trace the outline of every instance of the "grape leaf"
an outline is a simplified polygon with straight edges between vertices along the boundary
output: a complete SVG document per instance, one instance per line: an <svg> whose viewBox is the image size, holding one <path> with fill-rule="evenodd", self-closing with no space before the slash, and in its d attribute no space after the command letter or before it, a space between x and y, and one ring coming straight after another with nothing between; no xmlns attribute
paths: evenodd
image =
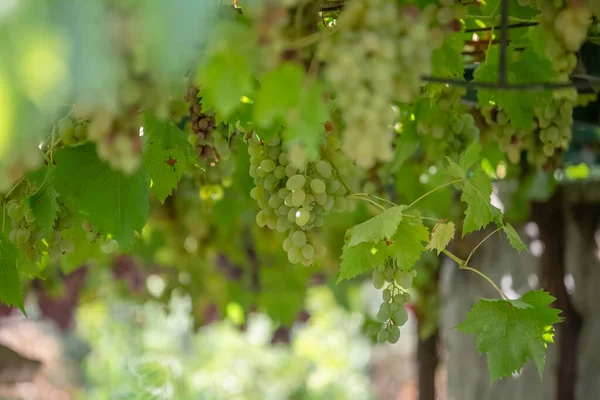
<svg viewBox="0 0 600 400"><path fill-rule="evenodd" d="M392 255L390 247L385 244L387 243L381 242L376 244L367 242L363 242L351 247L345 246L342 253L339 275L337 282L353 278L360 274L370 271L377 266L382 264L387 258Z"/></svg>
<svg viewBox="0 0 600 400"><path fill-rule="evenodd" d="M125 176L120 172L113 170L97 157L95 147L89 144L82 146L62 149L55 154L56 167L53 174L54 185L61 199L74 210L78 210L89 222L103 234L111 234L124 250L129 249L136 230L140 231L145 224L148 215L149 207L148 195L149 189L148 179L142 166L133 176Z"/></svg>
<svg viewBox="0 0 600 400"><path fill-rule="evenodd" d="M440 47L435 49L432 53L432 58L431 63L433 76L440 77L458 77L462 79L464 72L464 67L462 54L464 45L464 39L462 38L460 33L455 33L446 37L443 43Z"/></svg>
<svg viewBox="0 0 600 400"><path fill-rule="evenodd" d="M479 159L481 147L477 143L473 143L460 157L459 164L448 158L448 168L447 173L454 177L463 179L463 184L461 200L467 204L467 208L465 211L465 219L463 227L463 236L468 233L485 227L492 221L498 224L502 224L502 212L491 204L492 185L490 177L485 174L482 170L476 170L470 177L467 170Z"/></svg>
<svg viewBox="0 0 600 400"><path fill-rule="evenodd" d="M466 172L480 159L481 149L479 142L475 141L460 155L459 164L462 171Z"/></svg>
<svg viewBox="0 0 600 400"><path fill-rule="evenodd" d="M199 68L194 81L202 88L202 104L207 108L214 108L215 112L225 119L232 115L241 104L240 100L244 95L248 95L252 92L254 84L253 77L253 71L256 54L254 35L251 29L242 25L224 21L221 25L222 30L216 35L208 52L206 62Z"/></svg>
<svg viewBox="0 0 600 400"><path fill-rule="evenodd" d="M37 187L36 191L26 200L36 219L36 223L40 228L45 238L49 238L52 234L53 228L59 209L57 201L58 194L53 186L51 181L52 167L44 167L32 173L28 174L27 178L31 183Z"/></svg>
<svg viewBox="0 0 600 400"><path fill-rule="evenodd" d="M25 315L23 291L18 269L21 257L17 248L5 237L0 237L0 301L10 306L17 306Z"/></svg>
<svg viewBox="0 0 600 400"><path fill-rule="evenodd" d="M398 206L392 207L380 214L348 230L346 234L347 240L346 247L352 247L364 242L376 243L392 237L396 232L399 224L402 220L403 211L405 210L406 206L402 205Z"/></svg>
<svg viewBox="0 0 600 400"><path fill-rule="evenodd" d="M463 226L463 236L468 233L484 228L491 222L495 222L500 225L502 221L502 215L501 211L490 203L491 199L492 189L491 179L481 170L474 173L474 175L466 180L463 189L461 200L467 204L467 208L465 211L465 218Z"/></svg>
<svg viewBox="0 0 600 400"><path fill-rule="evenodd" d="M518 254L522 251L528 251L528 247L521 239L519 235L511 224L506 223L503 227L503 230L507 236L510 243L513 248L517 250Z"/></svg>
<svg viewBox="0 0 600 400"><path fill-rule="evenodd" d="M145 141L143 151L144 166L152 182L151 192L163 203L177 185L179 180L188 169L193 166L197 156L181 130L171 120L161 121L149 113L144 114L144 133Z"/></svg>
<svg viewBox="0 0 600 400"><path fill-rule="evenodd" d="M404 270L410 270L419 259L425 248L422 243L428 241L429 237L429 231L423 224L420 218L413 218L405 217L398 225L396 233L392 239L392 243L389 248L390 256L394 258L399 267Z"/></svg>
<svg viewBox="0 0 600 400"><path fill-rule="evenodd" d="M477 335L476 342L479 354L487 353L491 382L504 377L509 376L513 373L519 371L528 359L532 359L537 367L541 379L544 367L547 343L552 341L553 334L552 325L561 322L560 310L548 307L555 299L543 290L526 292L520 299L509 301L480 299L469 312L466 318L457 328L464 333L473 333Z"/></svg>
<svg viewBox="0 0 600 400"><path fill-rule="evenodd" d="M426 248L428 250L436 250L439 255L447 246L449 242L453 239L455 232L455 226L453 222L445 222L436 224L432 230L430 242L428 244Z"/></svg>
<svg viewBox="0 0 600 400"><path fill-rule="evenodd" d="M256 95L254 106L254 118L258 127L263 129L281 125L285 123L287 116L289 110L298 106L304 78L304 71L298 64L292 63L284 63L264 75L261 81L261 86Z"/></svg>

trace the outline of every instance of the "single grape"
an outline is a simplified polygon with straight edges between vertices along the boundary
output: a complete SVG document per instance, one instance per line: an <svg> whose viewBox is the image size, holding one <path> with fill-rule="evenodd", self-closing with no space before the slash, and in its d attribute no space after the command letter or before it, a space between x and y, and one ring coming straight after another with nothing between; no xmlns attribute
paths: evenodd
<svg viewBox="0 0 600 400"><path fill-rule="evenodd" d="M306 244L307 238L305 232L301 231L297 231L292 235L291 239L294 246L300 248Z"/></svg>
<svg viewBox="0 0 600 400"><path fill-rule="evenodd" d="M382 294L383 298L383 299L385 302L389 302L390 301L392 297L390 289L385 289Z"/></svg>
<svg viewBox="0 0 600 400"><path fill-rule="evenodd" d="M373 284L376 289L379 289L383 287L385 283L385 278L382 272L376 269L375 269L372 276Z"/></svg>
<svg viewBox="0 0 600 400"><path fill-rule="evenodd" d="M381 304L376 317L378 321L383 322L384 322L390 319L391 315L391 311L389 307L389 303L385 302Z"/></svg>
<svg viewBox="0 0 600 400"><path fill-rule="evenodd" d="M306 182L306 178L302 175L296 174L289 178L287 182L286 183L286 187L290 190L297 190L302 189L302 188Z"/></svg>
<svg viewBox="0 0 600 400"><path fill-rule="evenodd" d="M308 260L312 260L314 258L315 252L314 247L310 244L305 244L302 248L302 255L304 258Z"/></svg>
<svg viewBox="0 0 600 400"><path fill-rule="evenodd" d="M412 286L413 278L412 274L410 272L406 272L401 270L397 270L399 271L396 271L394 277L396 281L399 286L405 289L409 289Z"/></svg>
<svg viewBox="0 0 600 400"><path fill-rule="evenodd" d="M310 218L311 214L309 210L302 208L296 212L295 217L295 221L297 225L301 227L307 224Z"/></svg>
<svg viewBox="0 0 600 400"><path fill-rule="evenodd" d="M391 325L387 327L388 338L387 340L391 343L397 343L400 337L400 329L397 327L399 326Z"/></svg>
<svg viewBox="0 0 600 400"><path fill-rule="evenodd" d="M326 185L325 184L322 180L318 179L312 179L310 183L310 186L314 194L320 193L324 193L326 189Z"/></svg>
<svg viewBox="0 0 600 400"><path fill-rule="evenodd" d="M393 313L393 319L395 324L399 326L403 325L407 322L408 318L408 314L405 308L404 307L400 307L399 309L394 312Z"/></svg>
<svg viewBox="0 0 600 400"><path fill-rule="evenodd" d="M389 334L388 333L386 330L387 329L380 329L377 335L377 340L379 343L383 343L387 341L388 341Z"/></svg>

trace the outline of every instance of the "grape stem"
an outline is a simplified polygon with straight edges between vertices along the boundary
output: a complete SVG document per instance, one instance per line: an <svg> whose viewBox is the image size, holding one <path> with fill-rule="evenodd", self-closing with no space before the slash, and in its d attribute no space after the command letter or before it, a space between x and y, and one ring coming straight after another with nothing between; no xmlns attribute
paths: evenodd
<svg viewBox="0 0 600 400"><path fill-rule="evenodd" d="M365 201L379 208L383 211L386 211L386 208L380 204L376 202L375 201L365 197L361 197L356 194L351 194L347 197L352 198L354 198Z"/></svg>
<svg viewBox="0 0 600 400"><path fill-rule="evenodd" d="M479 275L489 282L500 295L506 300L510 300L506 294L499 288L491 278L482 272L476 269L469 267L466 262L455 255L446 249L441 251L447 256L457 263L460 270L466 270L471 271Z"/></svg>
<svg viewBox="0 0 600 400"><path fill-rule="evenodd" d="M362 196L371 197L375 199L380 201L385 202L393 206L397 206L397 204L391 201L381 197L379 197L369 193L354 193L351 195L356 196Z"/></svg>
<svg viewBox="0 0 600 400"><path fill-rule="evenodd" d="M458 179L453 181L452 181L441 185L435 188L424 194L418 198L408 205L406 209L408 210L409 209L420 201L427 197L433 193L448 186L453 185L457 183L459 183L463 181L463 179Z"/></svg>
<svg viewBox="0 0 600 400"><path fill-rule="evenodd" d="M325 151L321 154L323 155L323 159L327 161L332 167L335 171L336 175L341 183L349 194L352 196L353 192L343 179L337 167L330 157L328 155Z"/></svg>
<svg viewBox="0 0 600 400"><path fill-rule="evenodd" d="M489 234L483 239L472 249L465 262L465 264L468 264L471 258L477 249L488 239L496 233L503 229L503 227L500 227L498 228Z"/></svg>

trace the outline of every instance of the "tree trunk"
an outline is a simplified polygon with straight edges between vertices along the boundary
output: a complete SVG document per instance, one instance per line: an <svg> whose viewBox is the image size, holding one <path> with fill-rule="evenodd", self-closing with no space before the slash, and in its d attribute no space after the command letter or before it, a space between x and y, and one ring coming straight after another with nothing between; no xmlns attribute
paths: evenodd
<svg viewBox="0 0 600 400"><path fill-rule="evenodd" d="M436 400L436 388L435 381L437 366L439 361L438 352L438 342L439 334L437 329L432 335L425 339L419 338L417 350L418 372L419 400Z"/></svg>
<svg viewBox="0 0 600 400"><path fill-rule="evenodd" d="M565 249L566 245L564 205L562 197L562 188L559 188L550 200L546 202L532 202L531 212L532 218L539 226L540 238L544 245L544 251L541 257L540 263L542 282L542 287L557 299L553 306L562 310L565 321L557 326L559 353L558 369L556 375L556 400L575 400L575 394L578 372L578 353L579 335L582 325L582 319L574 307L565 285Z"/></svg>

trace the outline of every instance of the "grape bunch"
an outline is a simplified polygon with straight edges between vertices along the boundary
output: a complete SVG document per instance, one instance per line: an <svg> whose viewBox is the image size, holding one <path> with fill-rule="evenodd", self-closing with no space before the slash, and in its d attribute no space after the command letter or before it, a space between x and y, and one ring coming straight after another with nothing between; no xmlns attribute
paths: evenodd
<svg viewBox="0 0 600 400"><path fill-rule="evenodd" d="M394 135L392 127L395 121L395 114L391 106L395 94L396 60L398 56L396 42L399 36L397 17L399 12L394 0L356 0L349 3L342 13L338 22L342 28L332 49L332 43L323 45L321 55L327 65L325 76L330 83L337 95L336 101L342 111L342 118L345 126L341 149L361 167L369 168L379 161L390 161L394 155L391 146Z"/></svg>
<svg viewBox="0 0 600 400"><path fill-rule="evenodd" d="M546 47L545 51L546 55L553 63L554 69L558 72L560 81L568 81L569 75L575 67L577 63L576 53L584 42L591 22L592 15L589 9L581 2L575 2L568 0L536 0L537 7L540 11L540 27L546 34Z"/></svg>
<svg viewBox="0 0 600 400"><path fill-rule="evenodd" d="M388 259L385 264L380 265L373 270L372 280L373 284L376 289L381 289L386 286L382 293L383 299L376 316L376 318L382 325L377 335L377 341L395 343L399 340L400 334L399 327L404 325L408 319L408 314L405 308L405 304L409 302L411 298L408 290L412 285L413 279L416 275L416 270L406 271L398 267L392 259Z"/></svg>
<svg viewBox="0 0 600 400"><path fill-rule="evenodd" d="M184 98L185 102L188 103L188 111L190 119L190 128L192 132L188 135L188 140L195 148L200 159L207 160L214 158L214 151L212 146L213 138L213 133L217 127L216 122L214 117L204 113L198 97L199 91L196 87L190 86L187 91Z"/></svg>
<svg viewBox="0 0 600 400"><path fill-rule="evenodd" d="M89 140L95 142L98 156L105 161L113 168L121 171L127 175L131 175L137 170L141 163L142 143L140 137L140 129L143 125L142 116L137 112L137 108L133 107L127 112L121 115L114 115L111 113L103 111L99 111L92 115L84 118L91 120L87 128L87 133Z"/></svg>
<svg viewBox="0 0 600 400"><path fill-rule="evenodd" d="M59 137L64 145L69 146L75 146L84 143L88 137L88 125L85 120L81 121L74 120L69 114L61 119L55 127Z"/></svg>
<svg viewBox="0 0 600 400"><path fill-rule="evenodd" d="M441 89L437 89L425 94L425 100L429 103L429 107L424 112L419 115L417 127L420 134L430 135L437 143L448 147L450 151L458 154L469 144L474 140L478 140L479 134L479 129L475 124L475 119L467 110L463 104L461 99L466 93L465 88L451 87L445 84Z"/></svg>
<svg viewBox="0 0 600 400"><path fill-rule="evenodd" d="M519 163L522 151L526 151L527 162L536 166L544 166L548 161L567 149L572 136L573 110L574 105L577 100L577 94L576 89L568 90L568 98L564 93L559 97L554 97L544 102L538 107L534 108L534 116L530 129L516 129L511 122L505 111L494 106L483 107L481 111L489 128L488 132L499 144L501 150L506 153L510 162Z"/></svg>
<svg viewBox="0 0 600 400"><path fill-rule="evenodd" d="M36 243L42 239L41 231L37 225L36 218L28 204L24 201L11 200L6 205L6 211L8 216L11 220L12 228L9 235L9 240L23 250L29 259L35 262L39 261L40 255L36 247Z"/></svg>
<svg viewBox="0 0 600 400"><path fill-rule="evenodd" d="M301 263L308 266L313 264L315 255L324 254L324 248L313 241L310 229L323 225L324 217L332 211L343 212L346 208L346 189L337 177L330 163L325 160L309 161L299 166L290 162L290 154L282 149L282 143L280 137L275 137L263 143L255 134L249 139L250 173L256 186L251 190L250 196L257 201L261 210L257 213L256 222L261 227L267 226L280 232L289 232L283 243L283 248L288 254L288 258L291 263ZM339 139L330 134L324 141L324 150L334 151L340 148Z"/></svg>

